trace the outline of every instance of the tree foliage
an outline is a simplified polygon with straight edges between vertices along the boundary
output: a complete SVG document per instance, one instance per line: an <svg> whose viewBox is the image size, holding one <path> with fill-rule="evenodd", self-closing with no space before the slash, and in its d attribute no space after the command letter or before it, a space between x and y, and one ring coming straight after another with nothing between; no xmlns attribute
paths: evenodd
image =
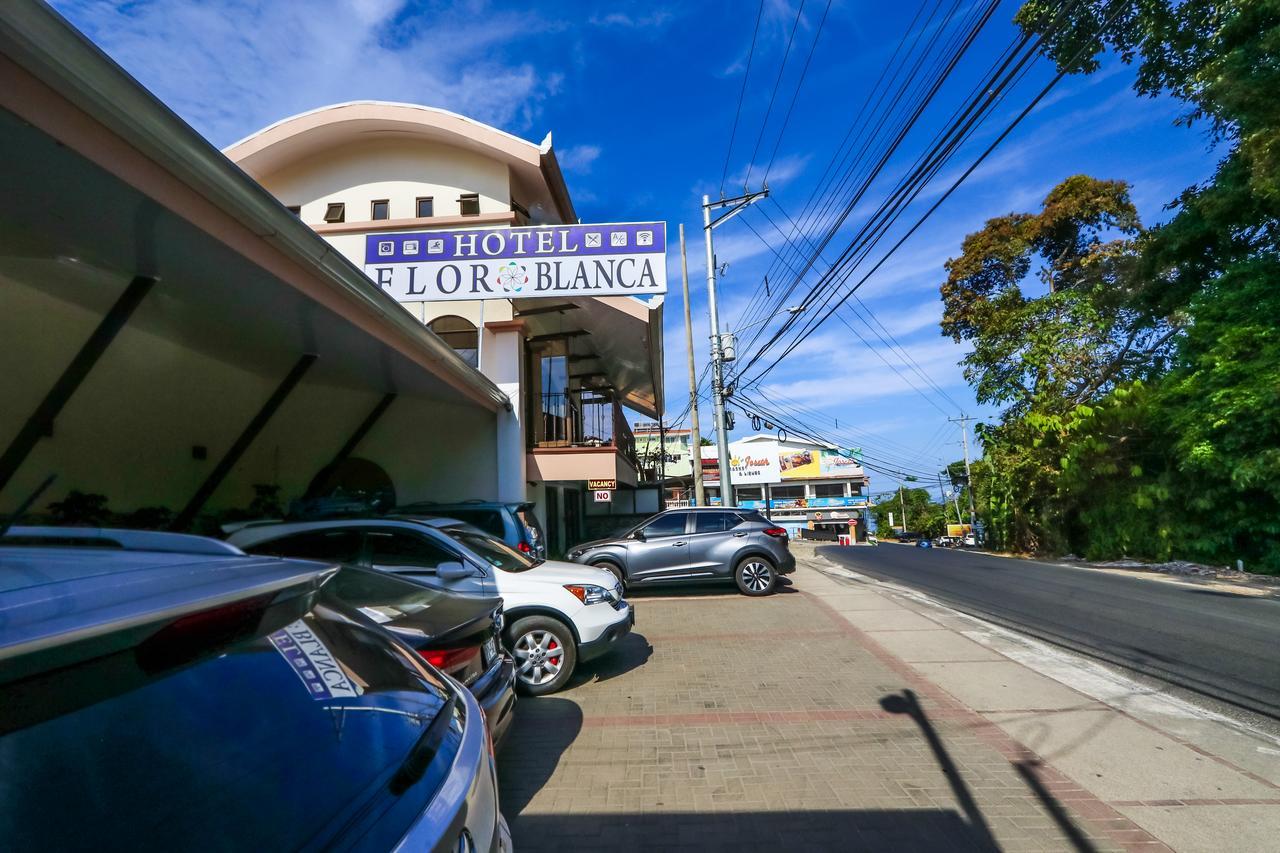
<svg viewBox="0 0 1280 853"><path fill-rule="evenodd" d="M1091 0L1066 8L1046 0L1029 0L1016 16L1022 28L1043 38L1043 50L1068 73L1092 73L1108 48L1137 69L1135 88L1142 96L1171 95L1187 104L1182 124L1204 126L1222 156L1212 179L1184 191L1171 205L1175 215L1162 225L1142 230L1123 182L1071 176L1052 191L1039 213L1017 213L994 219L966 239L943 284L944 332L975 347L964 367L981 400L1003 405L999 422L978 429L986 458L976 494L991 537L1008 548L1085 553L1089 556L1183 557L1221 564L1243 559L1249 569L1280 571L1280 242L1280 0L1187 3L1183 0Z"/></svg>

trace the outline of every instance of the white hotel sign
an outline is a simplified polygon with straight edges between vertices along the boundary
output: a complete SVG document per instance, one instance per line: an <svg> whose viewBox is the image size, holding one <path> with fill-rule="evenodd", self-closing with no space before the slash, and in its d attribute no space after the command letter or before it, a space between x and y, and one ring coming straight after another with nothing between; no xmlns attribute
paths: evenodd
<svg viewBox="0 0 1280 853"><path fill-rule="evenodd" d="M665 222L577 225L556 225L499 229L478 229L366 235L365 272L371 279L400 302L443 301L581 296L645 296L667 293Z"/></svg>

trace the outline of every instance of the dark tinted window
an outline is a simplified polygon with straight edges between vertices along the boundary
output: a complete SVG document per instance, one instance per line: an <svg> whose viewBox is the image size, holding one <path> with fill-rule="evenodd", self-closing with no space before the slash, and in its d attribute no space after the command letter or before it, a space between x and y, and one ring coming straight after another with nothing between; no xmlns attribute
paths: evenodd
<svg viewBox="0 0 1280 853"><path fill-rule="evenodd" d="M758 523L768 525L772 524L764 515L757 511L747 511L736 513L742 522Z"/></svg>
<svg viewBox="0 0 1280 853"><path fill-rule="evenodd" d="M325 561L355 563L359 557L361 537L359 531L352 529L310 531L287 536L245 548L249 553Z"/></svg>
<svg viewBox="0 0 1280 853"><path fill-rule="evenodd" d="M459 526L441 527L441 531L470 550L496 568L514 572L527 570L538 564L535 560L522 554L498 538L476 530Z"/></svg>
<svg viewBox="0 0 1280 853"><path fill-rule="evenodd" d="M838 483L833 484L827 483L817 483L813 485L815 497L837 497L844 496L844 484Z"/></svg>
<svg viewBox="0 0 1280 853"><path fill-rule="evenodd" d="M469 510L457 509L441 510L440 516L454 518L472 525L500 538L505 537L505 529L501 513L492 509L475 509Z"/></svg>
<svg viewBox="0 0 1280 853"><path fill-rule="evenodd" d="M427 218L433 216L433 198L429 197L421 197L416 199L416 215L420 218Z"/></svg>
<svg viewBox="0 0 1280 853"><path fill-rule="evenodd" d="M371 565L378 567L407 567L426 570L434 570L441 562L452 561L457 562L459 557L420 536L410 533L398 531L368 530L367 537Z"/></svg>
<svg viewBox="0 0 1280 853"><path fill-rule="evenodd" d="M718 512L702 512L694 513L695 527L695 533L703 533L722 532L730 529L740 522L740 518L736 513Z"/></svg>
<svg viewBox="0 0 1280 853"><path fill-rule="evenodd" d="M198 658L172 665L144 643L75 667L59 668L31 680L4 685L6 711L0 724L0 839L12 850L84 849L92 844L85 831L112 849L211 847L229 850L290 850L302 848L391 847L433 798L457 752L461 726L457 719L425 774L403 794L393 794L386 780L404 761L447 696L433 675L371 625L323 604L308 614L268 612L233 638L202 646ZM209 631L211 624L201 621L194 630ZM182 633L180 621L166 630Z"/></svg>
<svg viewBox="0 0 1280 853"><path fill-rule="evenodd" d="M651 538L658 537L684 535L688 513L678 512L658 516L644 527L644 532L646 536Z"/></svg>
<svg viewBox="0 0 1280 853"><path fill-rule="evenodd" d="M366 569L344 568L325 584L324 591L351 607L355 607L371 619L381 624L422 613L440 602L445 593L387 573Z"/></svg>

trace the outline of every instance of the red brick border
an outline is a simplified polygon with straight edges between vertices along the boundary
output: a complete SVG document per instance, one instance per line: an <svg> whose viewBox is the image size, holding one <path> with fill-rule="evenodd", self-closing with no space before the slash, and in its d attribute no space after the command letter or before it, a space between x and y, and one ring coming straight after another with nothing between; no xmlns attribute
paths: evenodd
<svg viewBox="0 0 1280 853"><path fill-rule="evenodd" d="M800 590L812 603L819 607L838 628L922 694L938 704L945 715L963 722L984 742L1008 760L1029 767L1043 786L1090 830L1108 838L1130 851L1172 851L1169 847L1108 804L1050 765L1034 752L1015 740L997 726L924 677L908 664L891 653L865 632L853 625L840 613L815 594Z"/></svg>

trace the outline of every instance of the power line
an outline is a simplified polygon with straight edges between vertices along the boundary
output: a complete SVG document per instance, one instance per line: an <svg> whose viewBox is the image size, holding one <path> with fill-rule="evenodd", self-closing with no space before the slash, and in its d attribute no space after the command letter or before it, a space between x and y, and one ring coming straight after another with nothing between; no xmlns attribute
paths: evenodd
<svg viewBox="0 0 1280 853"><path fill-rule="evenodd" d="M806 0L801 0L780 65L779 70L758 136L750 158L748 162L744 183L744 192L749 192L749 181L752 168L772 110L785 69Z"/></svg>
<svg viewBox="0 0 1280 853"><path fill-rule="evenodd" d="M812 59L815 52L831 6L832 0L828 0L806 59L776 140L763 176L762 183L767 184L768 177L785 133Z"/></svg>
<svg viewBox="0 0 1280 853"><path fill-rule="evenodd" d="M747 62L731 132L731 136L725 158L720 187L720 194L723 198L725 185L729 165L748 81L765 0L761 0L759 5L750 48L748 53Z"/></svg>

